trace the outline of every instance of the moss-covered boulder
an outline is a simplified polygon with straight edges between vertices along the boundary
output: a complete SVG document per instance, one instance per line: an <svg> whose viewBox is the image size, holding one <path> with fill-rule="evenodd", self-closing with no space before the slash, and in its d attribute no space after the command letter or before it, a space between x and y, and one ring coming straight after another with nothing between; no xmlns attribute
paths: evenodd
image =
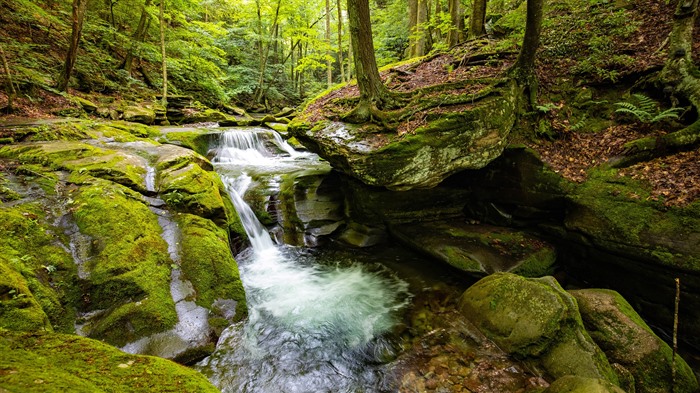
<svg viewBox="0 0 700 393"><path fill-rule="evenodd" d="M162 129L162 136L160 139L162 143L167 143L182 146L190 149L198 153L203 156L207 156L213 142L217 140L218 133L206 128L191 128L183 127L181 128L166 128Z"/></svg>
<svg viewBox="0 0 700 393"><path fill-rule="evenodd" d="M615 291L600 289L583 289L569 292L576 298L585 327L593 339L606 354L609 361L617 363L629 370L634 378L635 393L653 393L668 392L689 393L698 391L698 383L693 372L683 359L676 355L676 383L673 387L672 378L673 350L652 331L626 300Z"/></svg>
<svg viewBox="0 0 700 393"><path fill-rule="evenodd" d="M290 123L289 130L303 145L330 162L334 168L356 178L369 185L381 186L397 190L432 187L438 184L449 175L462 170L482 168L501 154L506 145L506 139L515 122L515 98L516 90L513 84L494 92L492 97L479 101L463 111L452 112L432 111L426 115L425 123L414 131L402 135L394 130L388 130L369 125L354 125L328 121L310 122L307 115L298 117Z"/></svg>
<svg viewBox="0 0 700 393"><path fill-rule="evenodd" d="M558 379L551 384L543 393L626 393L621 388L607 381L599 379L582 377L572 375L568 375Z"/></svg>
<svg viewBox="0 0 700 393"><path fill-rule="evenodd" d="M190 163L182 167L176 166L162 171L160 177L160 191L167 204L178 211L191 213L214 220L218 223L228 223L224 198L226 198L223 184L216 174L205 170L195 163Z"/></svg>
<svg viewBox="0 0 700 393"><path fill-rule="evenodd" d="M70 392L213 392L219 391L200 373L165 359L149 356L129 355L111 346L92 339L66 334L32 334L4 331L0 331L0 390L10 392L35 392L39 393Z"/></svg>
<svg viewBox="0 0 700 393"><path fill-rule="evenodd" d="M121 117L124 121L144 124L149 125L154 124L156 116L156 114L154 110L145 106L137 105L131 105L123 109L123 112Z"/></svg>
<svg viewBox="0 0 700 393"><path fill-rule="evenodd" d="M60 230L47 223L46 215L39 203L28 203L7 207L0 207L0 327L19 331L51 331L72 332L75 315L74 303L78 295L77 271L70 254L66 251Z"/></svg>
<svg viewBox="0 0 700 393"><path fill-rule="evenodd" d="M226 231L214 224L211 220L190 214L179 214L176 219L182 233L180 267L184 273L184 277L192 283L197 294L196 303L209 309L216 309L218 304L227 304L234 309L218 310L221 316L228 319L232 322L242 319L247 313L245 294L239 275L236 263L232 256Z"/></svg>
<svg viewBox="0 0 700 393"><path fill-rule="evenodd" d="M483 276L496 272L510 272L528 277L540 277L553 274L556 257L556 250L544 241L526 233L505 228L486 225L472 225L462 220L414 223L407 225L394 225L390 227L391 234L402 243L422 253L449 264L463 271L478 276Z"/></svg>
<svg viewBox="0 0 700 393"><path fill-rule="evenodd" d="M173 145L166 144L158 146L157 155L155 162L156 169L160 171L184 166L190 163L194 163L206 171L212 171L213 167L210 161L197 152L189 149Z"/></svg>
<svg viewBox="0 0 700 393"><path fill-rule="evenodd" d="M87 293L83 307L83 311L99 311L82 329L86 335L120 346L141 337L169 329L175 324L177 318L169 287L171 261L168 255L167 245L160 235L161 230L156 217L143 202L140 195L122 186L102 180L87 178L74 177L73 181L86 184L73 195L73 216L81 233L92 238L91 256L84 266L87 273Z"/></svg>
<svg viewBox="0 0 700 393"><path fill-rule="evenodd" d="M595 344L585 330L574 298L561 288L552 277L530 279L509 273L496 273L481 280L465 291L460 300L459 306L462 313L503 350L543 370L554 379L569 375L599 379L617 384L617 377L602 351Z"/></svg>

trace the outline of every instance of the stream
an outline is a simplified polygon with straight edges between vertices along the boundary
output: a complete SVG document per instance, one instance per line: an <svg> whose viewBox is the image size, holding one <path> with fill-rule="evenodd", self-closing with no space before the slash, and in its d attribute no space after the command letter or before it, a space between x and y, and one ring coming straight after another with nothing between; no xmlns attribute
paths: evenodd
<svg viewBox="0 0 700 393"><path fill-rule="evenodd" d="M220 338L214 353L196 367L224 392L370 392L383 390L382 364L396 355L399 345L395 332L411 299L408 283L401 279L378 258L369 261L353 250L321 250L276 243L243 198L251 186L262 187L269 193L277 192L283 179L329 168L313 154L296 152L273 131L257 128L227 130L222 134L213 161L238 212L250 241L250 246L236 257L247 296L249 318L226 329Z"/></svg>

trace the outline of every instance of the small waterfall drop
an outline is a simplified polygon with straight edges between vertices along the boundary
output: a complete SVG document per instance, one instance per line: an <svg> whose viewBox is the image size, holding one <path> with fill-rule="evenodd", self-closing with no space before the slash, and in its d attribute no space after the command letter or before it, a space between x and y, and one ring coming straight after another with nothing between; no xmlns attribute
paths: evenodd
<svg viewBox="0 0 700 393"><path fill-rule="evenodd" d="M367 392L380 391L381 379L380 364L394 351L389 336L409 298L408 285L379 265L364 265L351 257L339 260L304 249L275 244L244 199L246 190L256 181L264 178L271 184L282 175L320 165L314 155L294 151L276 133L260 129L234 129L223 134L213 162L225 185L252 245L236 257L247 296L250 317L245 321L227 328L220 338L215 352L197 366L222 392Z"/></svg>

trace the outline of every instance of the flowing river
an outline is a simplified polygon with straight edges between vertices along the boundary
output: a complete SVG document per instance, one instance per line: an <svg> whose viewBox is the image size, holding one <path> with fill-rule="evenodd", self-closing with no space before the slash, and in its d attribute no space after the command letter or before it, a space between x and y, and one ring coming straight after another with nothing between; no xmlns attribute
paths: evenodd
<svg viewBox="0 0 700 393"><path fill-rule="evenodd" d="M214 353L197 366L223 392L374 392L383 390L382 363L394 355L398 341L393 333L411 299L407 284L382 264L357 260L354 252L327 252L276 243L245 201L245 193L252 186L261 187L272 194L277 191L283 178L327 168L314 154L296 152L273 131L255 128L229 130L223 133L213 161L239 214L252 245L236 257L247 296L249 319L225 329Z"/></svg>

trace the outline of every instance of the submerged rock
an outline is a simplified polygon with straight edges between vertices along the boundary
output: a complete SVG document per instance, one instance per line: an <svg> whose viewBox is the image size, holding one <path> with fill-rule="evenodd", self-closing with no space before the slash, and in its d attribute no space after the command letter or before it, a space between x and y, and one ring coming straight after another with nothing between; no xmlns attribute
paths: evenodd
<svg viewBox="0 0 700 393"><path fill-rule="evenodd" d="M551 384L543 393L626 393L621 388L607 381L599 379L582 377L572 375L568 375L558 379Z"/></svg>

